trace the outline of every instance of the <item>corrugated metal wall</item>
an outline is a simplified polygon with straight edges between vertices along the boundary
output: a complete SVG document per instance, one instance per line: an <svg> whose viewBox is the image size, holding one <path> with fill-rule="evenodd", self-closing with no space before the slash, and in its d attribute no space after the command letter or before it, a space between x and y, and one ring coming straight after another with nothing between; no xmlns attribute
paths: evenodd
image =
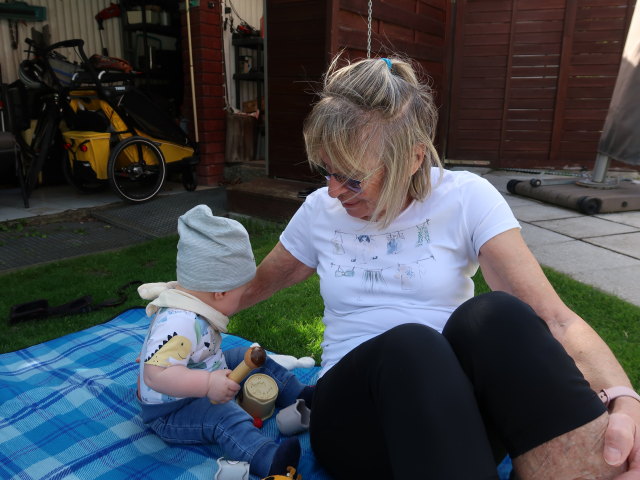
<svg viewBox="0 0 640 480"><path fill-rule="evenodd" d="M26 58L26 44L23 39L31 36L31 29L42 30L44 25L49 25L52 43L73 38L82 38L85 42L85 51L89 56L102 50L97 22L94 17L99 12L110 5L111 0L28 0L29 6L46 6L46 20L41 22L34 22L18 23L18 46L16 50L12 49L11 34L8 19L0 19L0 66L2 73L2 82L9 83L17 79L17 70L20 62ZM111 56L122 57L121 30L121 22L119 18L104 20L103 40ZM75 54L69 50L62 49L58 51L67 57L72 61L79 60Z"/></svg>
<svg viewBox="0 0 640 480"><path fill-rule="evenodd" d="M236 107L236 95L233 78L235 72L234 49L232 42L231 19L233 19L233 28L237 27L243 20L257 30L260 30L260 19L263 14L263 0L225 0L223 3L223 23L227 17L227 27L223 32L223 36L225 57L227 93L228 97L227 101L229 106ZM257 97L257 84L246 82L241 82L241 99L253 99ZM225 14L225 7L231 8L231 13Z"/></svg>

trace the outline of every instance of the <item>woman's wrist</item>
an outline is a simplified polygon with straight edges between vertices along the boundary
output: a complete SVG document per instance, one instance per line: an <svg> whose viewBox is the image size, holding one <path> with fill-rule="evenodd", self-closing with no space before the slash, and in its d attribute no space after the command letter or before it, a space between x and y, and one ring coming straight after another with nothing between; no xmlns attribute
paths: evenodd
<svg viewBox="0 0 640 480"><path fill-rule="evenodd" d="M626 386L616 386L603 389L598 393L599 397L607 408L611 408L612 404L615 399L623 397L636 400L640 405L640 395L631 388Z"/></svg>

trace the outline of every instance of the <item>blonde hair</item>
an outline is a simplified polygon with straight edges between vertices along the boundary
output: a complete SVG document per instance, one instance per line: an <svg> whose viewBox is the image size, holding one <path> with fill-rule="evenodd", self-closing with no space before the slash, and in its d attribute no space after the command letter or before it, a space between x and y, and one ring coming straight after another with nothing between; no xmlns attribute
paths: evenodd
<svg viewBox="0 0 640 480"><path fill-rule="evenodd" d="M380 228L386 228L401 212L408 197L421 201L429 194L431 185L430 172L432 166L443 167L433 144L437 122L437 112L429 86L420 82L409 61L396 57L361 60L338 68L339 54L332 62L325 76L320 98L305 121L303 131L308 160L312 167L324 167L323 154L330 159L333 171L360 180L372 174L371 163L366 160L374 154L385 174L379 198L371 219L380 223ZM418 170L411 176L416 151L424 151L424 158Z"/></svg>

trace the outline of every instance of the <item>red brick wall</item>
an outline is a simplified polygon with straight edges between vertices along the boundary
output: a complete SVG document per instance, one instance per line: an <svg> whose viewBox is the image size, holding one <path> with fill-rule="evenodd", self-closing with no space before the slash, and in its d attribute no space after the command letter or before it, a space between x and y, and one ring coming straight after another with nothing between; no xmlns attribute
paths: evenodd
<svg viewBox="0 0 640 480"><path fill-rule="evenodd" d="M224 70L222 48L221 1L210 2L201 0L199 7L191 7L189 13L190 19L197 119L200 154L200 163L197 170L199 185L218 185L223 179L225 139L224 84ZM195 139L189 60L189 48L186 11L184 7L185 2L181 2L182 14L182 44L185 90L183 105L183 116L188 119L191 139Z"/></svg>

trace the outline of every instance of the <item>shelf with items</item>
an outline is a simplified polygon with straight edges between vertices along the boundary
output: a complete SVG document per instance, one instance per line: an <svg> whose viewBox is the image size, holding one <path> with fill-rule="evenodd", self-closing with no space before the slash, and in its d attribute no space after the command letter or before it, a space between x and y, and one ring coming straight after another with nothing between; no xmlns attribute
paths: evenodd
<svg viewBox="0 0 640 480"><path fill-rule="evenodd" d="M262 110L263 103L264 77L264 45L263 38L256 36L248 36L235 34L232 38L232 46L234 47L235 71L233 78L235 82L236 100L236 108L240 109L243 100L241 92L241 82L252 82L256 83L256 100L258 109ZM249 98L248 102L255 99Z"/></svg>
<svg viewBox="0 0 640 480"><path fill-rule="evenodd" d="M123 48L123 57L143 74L136 83L138 87L160 103L166 102L165 107L171 115L177 115L183 92L182 77L182 63L180 43L180 16L178 4L175 0L121 0Z"/></svg>

